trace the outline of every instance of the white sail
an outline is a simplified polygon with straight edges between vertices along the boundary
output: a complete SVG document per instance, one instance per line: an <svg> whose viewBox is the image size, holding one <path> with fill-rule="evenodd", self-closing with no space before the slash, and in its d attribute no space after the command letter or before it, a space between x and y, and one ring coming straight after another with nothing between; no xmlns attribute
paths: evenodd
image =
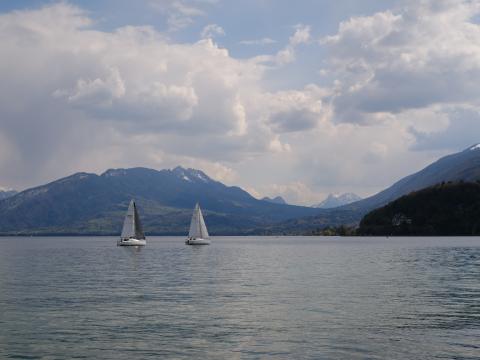
<svg viewBox="0 0 480 360"><path fill-rule="evenodd" d="M201 238L206 239L210 238L209 237L209 236L206 226L201 209L198 206L198 210L199 222Z"/></svg>
<svg viewBox="0 0 480 360"><path fill-rule="evenodd" d="M132 238L137 239L145 239L142 227L136 207L134 200L132 199L129 205L122 229L121 238L124 239L128 239Z"/></svg>
<svg viewBox="0 0 480 360"><path fill-rule="evenodd" d="M194 210L191 221L189 233L189 238L195 239L199 238L201 239L205 239L209 238L209 236L199 204L197 203Z"/></svg>

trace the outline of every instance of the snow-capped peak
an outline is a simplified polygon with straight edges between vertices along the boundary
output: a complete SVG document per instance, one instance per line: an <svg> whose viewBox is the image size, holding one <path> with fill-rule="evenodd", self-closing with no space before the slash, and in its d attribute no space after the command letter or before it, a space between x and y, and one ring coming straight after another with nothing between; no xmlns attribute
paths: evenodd
<svg viewBox="0 0 480 360"><path fill-rule="evenodd" d="M353 193L347 193L343 194L329 194L327 198L320 203L315 205L313 205L313 207L320 208L332 208L348 204L356 201L361 200L361 197Z"/></svg>
<svg viewBox="0 0 480 360"><path fill-rule="evenodd" d="M186 169L180 166L178 166L172 170L179 178L181 178L186 181L193 181L197 179L202 181L204 182L208 182L212 180L204 173L202 171L190 168Z"/></svg>
<svg viewBox="0 0 480 360"><path fill-rule="evenodd" d="M474 145L469 148L469 150L475 150L480 149L480 143L475 145Z"/></svg>

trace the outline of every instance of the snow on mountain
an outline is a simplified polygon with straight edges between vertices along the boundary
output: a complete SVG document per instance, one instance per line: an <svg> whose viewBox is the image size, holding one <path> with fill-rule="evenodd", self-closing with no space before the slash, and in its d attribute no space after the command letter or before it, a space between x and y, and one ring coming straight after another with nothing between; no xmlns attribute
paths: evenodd
<svg viewBox="0 0 480 360"><path fill-rule="evenodd" d="M134 198L140 210L145 231L149 234L185 234L188 229L192 210L196 202L200 203L210 230L214 233L232 234L247 233L264 226L271 226L277 222L297 217L311 216L318 213L318 209L296 206L272 204L255 198L237 186L228 186L212 179L200 170L179 168L159 170L138 167L126 169L110 169L101 175L82 173L77 173L34 188L25 190L9 198L0 201L0 233L20 233L107 234L118 234L121 229L124 215L130 201Z"/></svg>
<svg viewBox="0 0 480 360"><path fill-rule="evenodd" d="M327 198L320 203L312 206L312 207L319 208L327 209L328 208L333 208L352 203L361 200L362 198L357 195L353 193L346 193L344 194L329 194Z"/></svg>
<svg viewBox="0 0 480 360"><path fill-rule="evenodd" d="M186 169L180 166L178 166L172 170L172 172L185 181L190 181L190 182L199 180L206 183L214 181L211 178L203 172L202 171L190 168Z"/></svg>

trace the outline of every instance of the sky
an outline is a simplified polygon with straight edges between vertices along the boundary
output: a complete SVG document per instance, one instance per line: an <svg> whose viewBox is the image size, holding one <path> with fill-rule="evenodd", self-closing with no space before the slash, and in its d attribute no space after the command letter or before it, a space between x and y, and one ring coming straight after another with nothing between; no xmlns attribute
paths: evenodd
<svg viewBox="0 0 480 360"><path fill-rule="evenodd" d="M368 197L447 154L459 151L480 142L480 0L304 0L293 3L288 0L182 0L0 1L0 188L21 190L81 171L99 174L110 168L146 167L164 170L179 165L203 170L213 178L228 185L238 185L257 197L282 195L289 203L307 205L320 202L330 193L352 192Z"/></svg>

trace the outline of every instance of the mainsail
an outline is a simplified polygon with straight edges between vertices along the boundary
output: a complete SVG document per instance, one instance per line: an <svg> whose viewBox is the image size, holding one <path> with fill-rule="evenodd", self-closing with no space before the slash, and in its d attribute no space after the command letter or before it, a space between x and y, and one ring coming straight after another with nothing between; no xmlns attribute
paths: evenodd
<svg viewBox="0 0 480 360"><path fill-rule="evenodd" d="M122 231L121 236L122 239L132 239L130 238L139 239L145 239L145 237L136 206L134 200L132 199L129 205L126 216L124 222Z"/></svg>
<svg viewBox="0 0 480 360"><path fill-rule="evenodd" d="M199 204L197 203L194 210L191 221L189 233L189 238L195 239L199 238L201 239L205 239L209 238L209 236Z"/></svg>

